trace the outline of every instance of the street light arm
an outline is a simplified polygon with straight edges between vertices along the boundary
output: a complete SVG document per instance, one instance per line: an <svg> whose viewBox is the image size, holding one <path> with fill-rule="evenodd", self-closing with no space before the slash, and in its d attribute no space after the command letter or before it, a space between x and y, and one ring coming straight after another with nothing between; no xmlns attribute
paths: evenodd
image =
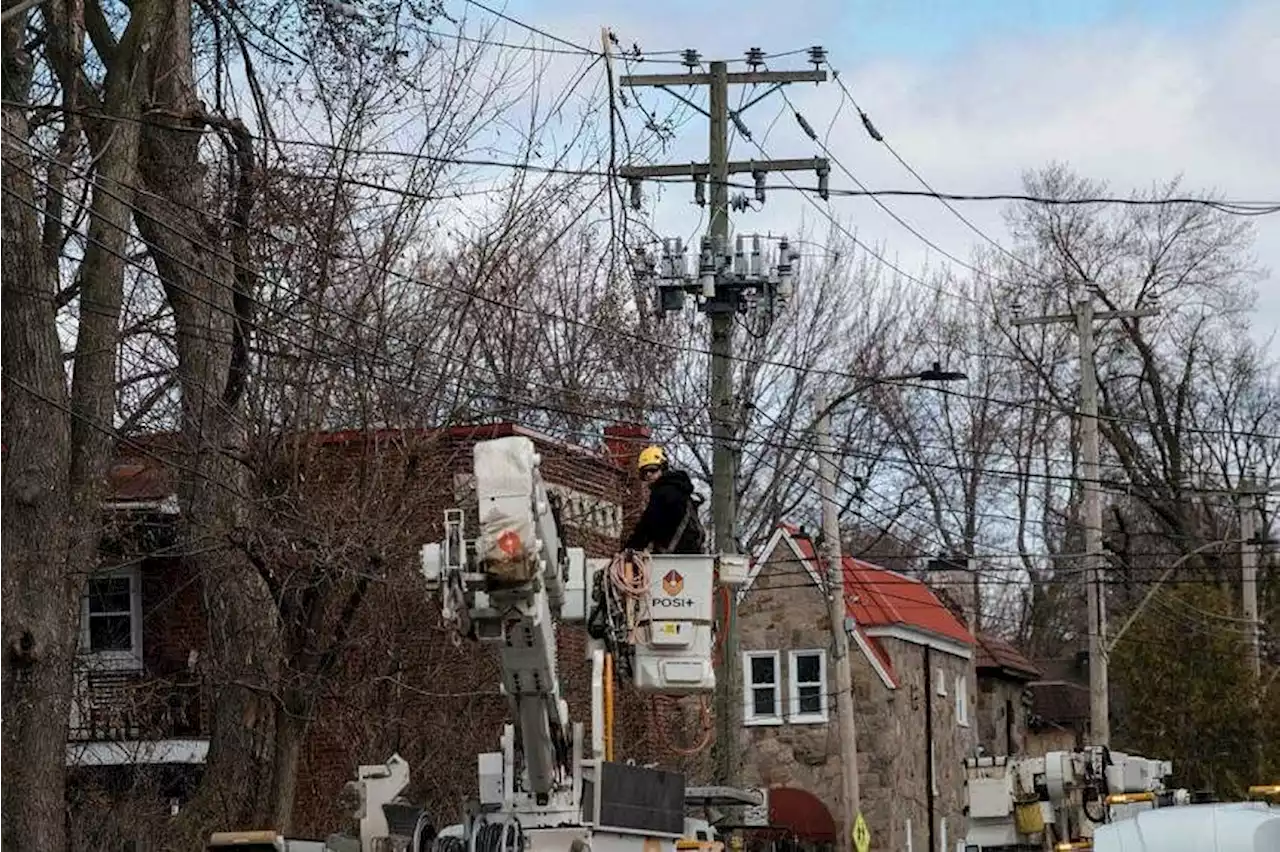
<svg viewBox="0 0 1280 852"><path fill-rule="evenodd" d="M880 376L869 378L853 388L839 395L821 407L814 415L808 429L813 429L825 417L832 413L835 408L852 398L878 385L896 382L917 380L943 383L957 381L965 381L968 377L963 372L943 371L939 362L935 361L930 369L897 375Z"/></svg>
<svg viewBox="0 0 1280 852"><path fill-rule="evenodd" d="M808 429L812 429L825 417L829 415L840 405L872 388L882 384L920 379L922 375L921 371L913 373L870 378L851 389L833 398L815 412Z"/></svg>
<svg viewBox="0 0 1280 852"><path fill-rule="evenodd" d="M1105 646L1105 653L1111 655L1121 638L1137 619L1154 596L1177 568L1192 557L1198 555L1211 548L1224 545L1239 544L1241 540L1229 539L1208 542L1195 548L1182 556L1163 572L1156 582L1130 614L1126 621Z"/></svg>

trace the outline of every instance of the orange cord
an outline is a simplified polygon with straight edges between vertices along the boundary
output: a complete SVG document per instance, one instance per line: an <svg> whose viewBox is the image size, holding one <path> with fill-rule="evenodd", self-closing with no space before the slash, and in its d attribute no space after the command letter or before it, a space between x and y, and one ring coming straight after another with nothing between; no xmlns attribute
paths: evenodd
<svg viewBox="0 0 1280 852"><path fill-rule="evenodd" d="M604 720L605 724L604 737L605 761L612 761L614 752L614 689L613 658L611 654L606 654L604 660Z"/></svg>
<svg viewBox="0 0 1280 852"><path fill-rule="evenodd" d="M699 696L698 704L699 718L702 729L702 737L694 746L686 747L673 742L662 716L670 716L673 711L679 712L678 698L665 695L651 695L650 700L650 726L660 731L663 742L669 750L682 756L694 756L703 752L711 745L715 737L715 727L711 712L710 702L706 696ZM612 677L612 657L606 654L606 760L612 760L613 698L611 685ZM731 605L732 589L722 585L718 591L723 610L722 623L726 624L732 612ZM712 655L713 665L722 662L724 640L728 632L726 628L718 633L713 643Z"/></svg>
<svg viewBox="0 0 1280 852"><path fill-rule="evenodd" d="M672 741L668 732L669 728L659 717L659 709L666 711L665 715L669 716L672 710L679 711L676 697L653 695L651 699L651 725L661 731L663 740L668 749L683 756L692 756L703 752L714 741L715 729L711 714L709 701L706 696L699 696L699 713L702 729L702 737L696 745L689 747L684 747Z"/></svg>

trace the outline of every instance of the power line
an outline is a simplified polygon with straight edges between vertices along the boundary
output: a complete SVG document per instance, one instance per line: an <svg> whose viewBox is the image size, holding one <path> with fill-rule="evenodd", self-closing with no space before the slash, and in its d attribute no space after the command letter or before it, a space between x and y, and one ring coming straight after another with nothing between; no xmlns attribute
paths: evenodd
<svg viewBox="0 0 1280 852"><path fill-rule="evenodd" d="M579 53L598 57L602 55L600 51L596 51L535 26L522 21L490 7L479 0L463 0L465 2L514 25L572 49Z"/></svg>
<svg viewBox="0 0 1280 852"><path fill-rule="evenodd" d="M919 197L943 201L984 202L1012 201L1054 206L1119 205L1128 206L1161 206L1194 205L1207 206L1231 215L1250 216L1280 213L1280 201L1264 200L1217 200L1187 196L1150 199L1103 196L1060 198L1014 193L968 194L902 189L853 189L833 187L825 191L833 197ZM294 146L355 155L398 158L448 165L506 169L564 176L610 178L607 168L567 168L520 161L473 157L447 157L402 150L361 148L312 140L271 137L250 133L246 138L281 146ZM0 98L0 104L35 111L50 111L107 121L159 124L154 118L102 115L88 110L68 108L60 104L34 104ZM817 195L824 191L818 187L803 186L792 182L790 186L778 186L771 189ZM167 131L199 134L217 133L213 128L165 125ZM729 180L725 184L734 189L754 190L754 184ZM687 183L685 177L654 177L645 179L670 183ZM398 188L387 186L386 191L399 192Z"/></svg>

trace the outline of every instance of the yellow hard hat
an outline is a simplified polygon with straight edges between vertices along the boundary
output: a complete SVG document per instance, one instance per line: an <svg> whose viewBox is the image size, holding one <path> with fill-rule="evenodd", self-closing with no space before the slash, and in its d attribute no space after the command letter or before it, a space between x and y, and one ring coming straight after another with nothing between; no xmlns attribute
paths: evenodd
<svg viewBox="0 0 1280 852"><path fill-rule="evenodd" d="M665 452L660 446L650 446L641 451L638 457L637 468L642 469L647 467L665 465L667 461Z"/></svg>

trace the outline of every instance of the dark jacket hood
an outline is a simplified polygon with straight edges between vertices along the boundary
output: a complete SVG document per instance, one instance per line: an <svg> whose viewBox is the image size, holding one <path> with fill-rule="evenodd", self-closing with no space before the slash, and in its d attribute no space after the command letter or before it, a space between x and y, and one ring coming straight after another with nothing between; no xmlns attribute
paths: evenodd
<svg viewBox="0 0 1280 852"><path fill-rule="evenodd" d="M694 491L693 483L690 477L685 471L676 469L668 469L653 483L652 488L670 488L678 491L686 497L692 495Z"/></svg>

